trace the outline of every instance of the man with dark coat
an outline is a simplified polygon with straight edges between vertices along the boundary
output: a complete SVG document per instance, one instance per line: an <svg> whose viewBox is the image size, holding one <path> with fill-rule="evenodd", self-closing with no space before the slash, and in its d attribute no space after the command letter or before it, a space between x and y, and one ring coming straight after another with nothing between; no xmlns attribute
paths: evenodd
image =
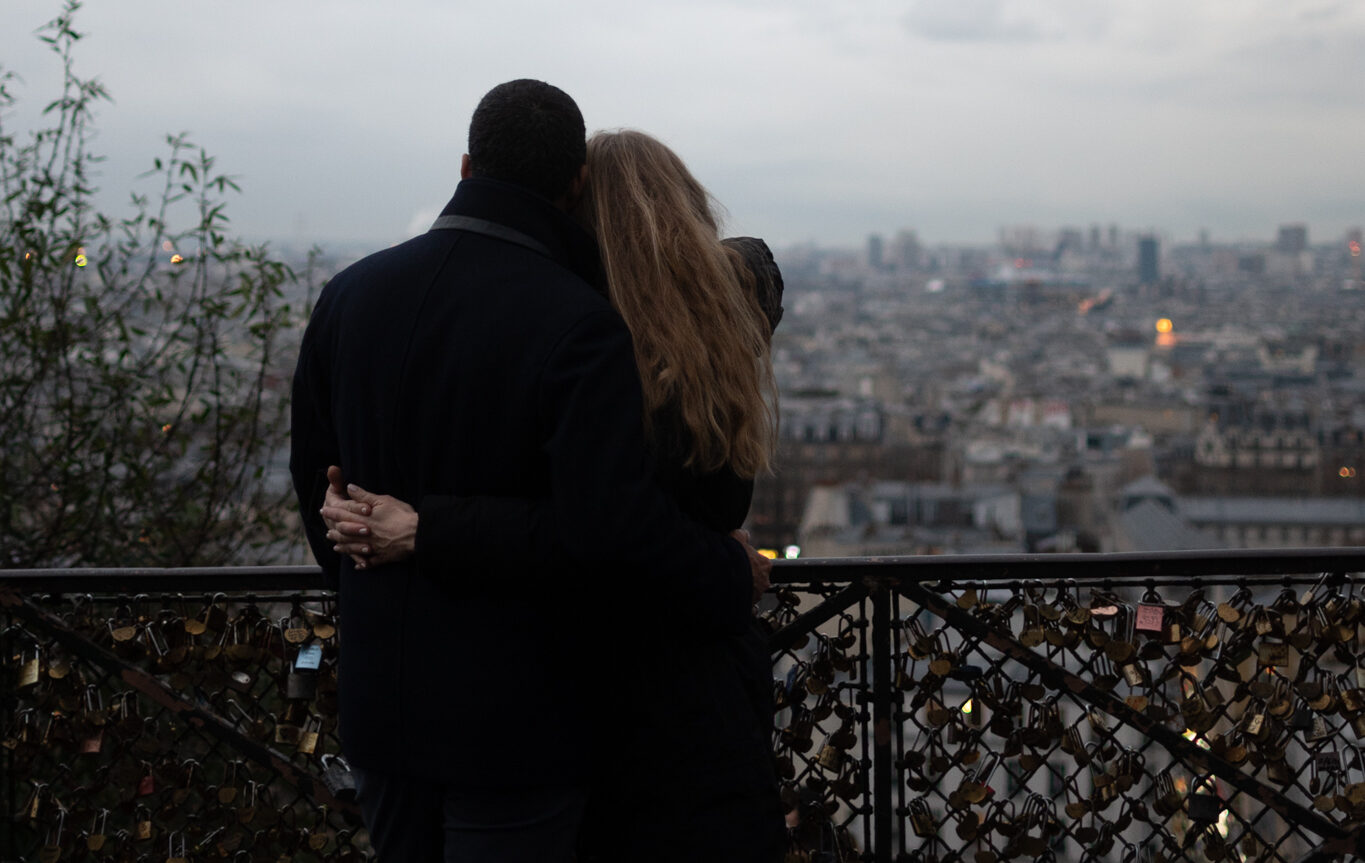
<svg viewBox="0 0 1365 863"><path fill-rule="evenodd" d="M459 185L432 231L357 262L327 283L305 333L294 381L291 469L312 551L327 572L339 580L341 621L340 701L342 747L356 771L359 802L381 860L569 861L593 761L610 755L594 748L594 703L610 682L599 678L601 649L610 642L610 609L629 599L670 609L704 625L735 632L747 624L755 584L767 583L764 569L740 543L685 519L653 480L641 422L641 396L629 332L593 284L600 268L595 243L565 215L585 178L584 124L572 98L543 82L518 80L493 88L474 111ZM365 571L335 553L320 515L330 464L359 486L412 502L442 500L443 518L422 518L412 559ZM564 559L553 567L528 568L499 558L483 524L458 502L473 497L546 499ZM451 536L480 536L467 557L422 555L423 544L447 546Z"/></svg>

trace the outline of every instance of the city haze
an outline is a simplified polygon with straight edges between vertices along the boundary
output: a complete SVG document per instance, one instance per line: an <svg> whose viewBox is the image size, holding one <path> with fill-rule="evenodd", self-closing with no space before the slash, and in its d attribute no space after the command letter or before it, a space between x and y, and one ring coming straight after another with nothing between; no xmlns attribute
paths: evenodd
<svg viewBox="0 0 1365 863"><path fill-rule="evenodd" d="M1357 143L1365 137L1365 6L1343 2L1188 4L1179 0L862 2L847 6L810 2L511 2L473 6L426 2L185 4L154 0L92 2L77 14L77 72L100 77L116 101L100 107L95 151L108 155L99 181L109 202L119 204L161 149L165 133L188 131L245 190L228 208L236 229L248 238L283 243L386 244L423 230L455 186L469 112L489 86L515 76L548 79L576 96L590 128L632 126L654 133L675 147L729 210L731 232L762 235L774 242L861 245L868 234L910 228L926 243L990 243L1003 226L1121 224L1190 240L1206 229L1214 241L1272 240L1280 223L1305 222L1315 239L1328 240L1363 222L1365 174ZM38 108L56 96L59 63L32 34L61 8L55 0L9 0L0 14L0 63L21 75L19 108L4 119L8 131L31 129Z"/></svg>

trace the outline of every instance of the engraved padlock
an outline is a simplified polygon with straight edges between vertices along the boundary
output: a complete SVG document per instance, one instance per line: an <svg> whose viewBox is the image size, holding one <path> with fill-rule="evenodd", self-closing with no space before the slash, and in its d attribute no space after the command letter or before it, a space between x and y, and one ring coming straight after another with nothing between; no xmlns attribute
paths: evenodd
<svg viewBox="0 0 1365 863"><path fill-rule="evenodd" d="M285 717L275 718L274 735L274 742L286 746L297 747L302 735L302 727L289 721Z"/></svg>

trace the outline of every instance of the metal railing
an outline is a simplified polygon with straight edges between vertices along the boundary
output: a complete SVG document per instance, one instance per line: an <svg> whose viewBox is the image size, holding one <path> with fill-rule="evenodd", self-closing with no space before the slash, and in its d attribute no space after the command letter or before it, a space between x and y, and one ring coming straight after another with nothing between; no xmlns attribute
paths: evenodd
<svg viewBox="0 0 1365 863"><path fill-rule="evenodd" d="M770 627L777 707L774 746L793 838L788 860L1277 860L1346 859L1365 852L1365 659L1358 633L1365 607L1352 576L1365 571L1365 548L1142 554L878 558L779 562L762 615ZM350 859L369 853L335 735L335 661L340 634L319 572L311 566L249 569L0 571L3 673L0 706L2 859Z"/></svg>

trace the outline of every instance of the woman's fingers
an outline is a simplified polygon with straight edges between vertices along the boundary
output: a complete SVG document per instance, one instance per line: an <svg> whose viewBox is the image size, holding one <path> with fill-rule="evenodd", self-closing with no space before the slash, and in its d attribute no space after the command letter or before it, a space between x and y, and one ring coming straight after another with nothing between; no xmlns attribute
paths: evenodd
<svg viewBox="0 0 1365 863"><path fill-rule="evenodd" d="M367 535L371 532L368 523L353 520L356 514L342 510L329 507L325 507L320 511L324 519L333 530L339 530L349 535ZM358 515L366 515L362 513Z"/></svg>
<svg viewBox="0 0 1365 863"><path fill-rule="evenodd" d="M371 504L378 503L382 496L374 494L354 484L349 484L346 489L347 493L352 500L366 504Z"/></svg>

